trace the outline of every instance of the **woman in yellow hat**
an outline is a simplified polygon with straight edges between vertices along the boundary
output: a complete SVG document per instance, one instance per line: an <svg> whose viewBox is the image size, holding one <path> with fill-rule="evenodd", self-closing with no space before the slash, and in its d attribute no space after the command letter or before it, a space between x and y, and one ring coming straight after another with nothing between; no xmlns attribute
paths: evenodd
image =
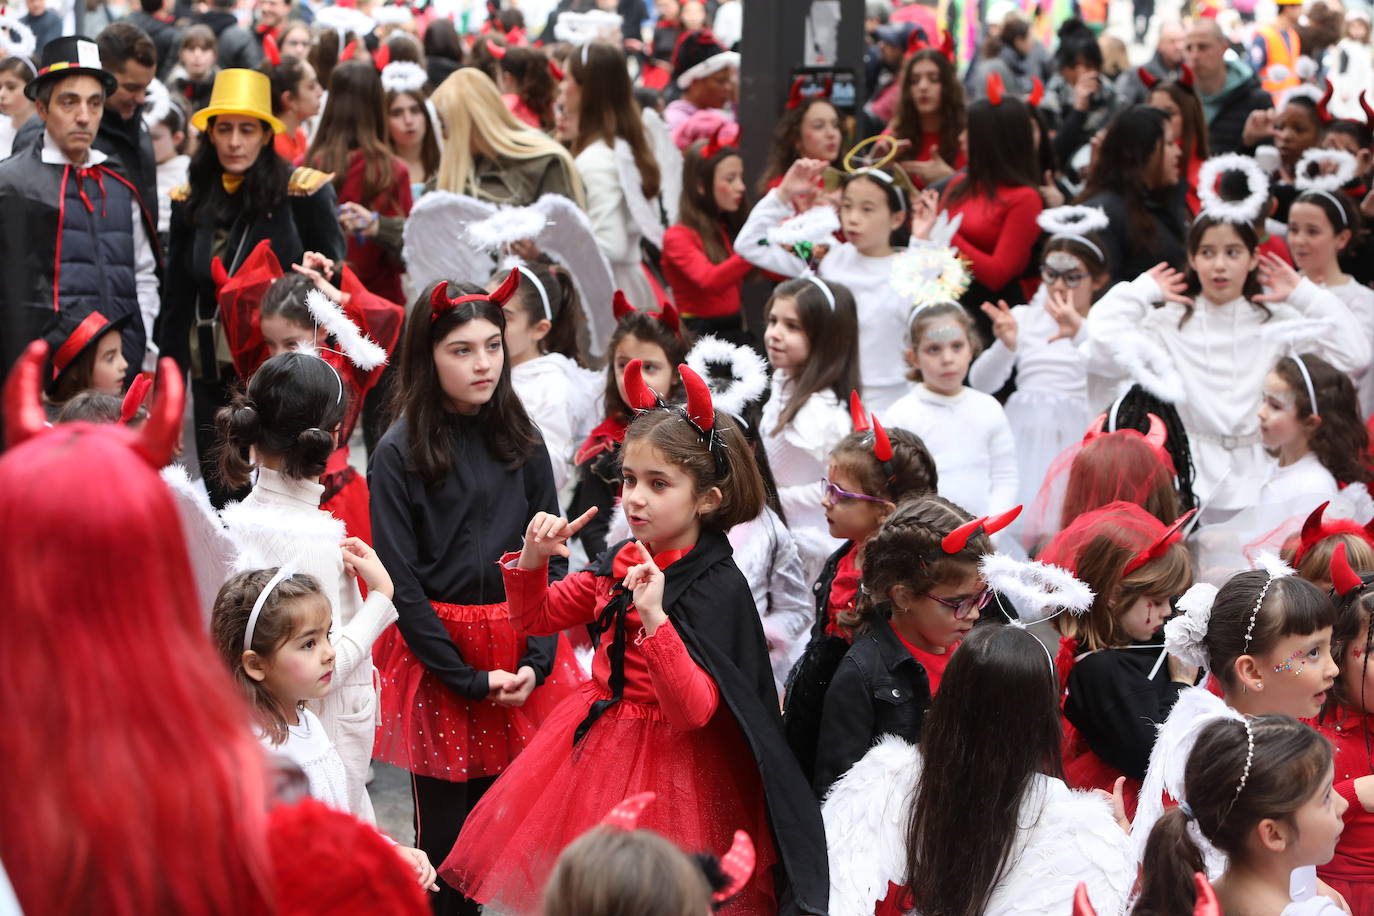
<svg viewBox="0 0 1374 916"><path fill-rule="evenodd" d="M225 69L216 76L209 105L192 115L192 124L205 133L189 167L189 183L172 191L171 228L158 343L162 350L190 372L194 402L198 453L210 492L218 506L229 496L210 472L214 412L225 403L236 379L220 325L212 264L217 258L231 277L256 246L266 239L281 265L301 264L304 253L313 250L337 262L343 259L345 245L336 210L336 195L328 174L306 168L294 169L274 151L273 137L285 128L272 114L269 78L255 70Z"/></svg>

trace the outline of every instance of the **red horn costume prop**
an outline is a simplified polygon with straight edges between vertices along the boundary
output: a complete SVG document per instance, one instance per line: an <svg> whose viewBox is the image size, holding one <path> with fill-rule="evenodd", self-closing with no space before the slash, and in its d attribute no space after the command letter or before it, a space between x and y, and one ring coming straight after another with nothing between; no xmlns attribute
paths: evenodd
<svg viewBox="0 0 1374 916"><path fill-rule="evenodd" d="M997 516L987 516L970 521L956 528L942 539L941 548L945 554L956 554L963 550L971 539L979 532L989 536L1005 528L1019 516L1023 507L1019 505Z"/></svg>

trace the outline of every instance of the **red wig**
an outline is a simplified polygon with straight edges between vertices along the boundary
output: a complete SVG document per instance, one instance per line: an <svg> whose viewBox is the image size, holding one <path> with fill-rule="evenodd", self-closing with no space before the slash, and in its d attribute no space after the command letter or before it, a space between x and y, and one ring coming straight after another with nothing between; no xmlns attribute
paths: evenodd
<svg viewBox="0 0 1374 916"><path fill-rule="evenodd" d="M225 914L274 912L265 838L266 783L260 747L250 731L248 712L205 634L174 499L150 462L156 451L122 427L72 423L41 432L22 418L37 404L37 372L46 351L40 344L22 357L7 388L5 409L11 447L0 459L0 529L6 544L0 563L5 612L0 618L0 705L9 719L0 735L6 778L0 781L0 855L25 913ZM171 379L150 423L181 414L180 387Z"/></svg>

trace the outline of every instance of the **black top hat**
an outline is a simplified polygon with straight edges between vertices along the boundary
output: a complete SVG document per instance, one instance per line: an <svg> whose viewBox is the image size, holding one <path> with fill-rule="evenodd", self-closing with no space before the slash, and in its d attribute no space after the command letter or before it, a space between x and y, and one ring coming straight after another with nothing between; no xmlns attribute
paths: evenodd
<svg viewBox="0 0 1374 916"><path fill-rule="evenodd" d="M97 44L90 39L76 36L64 36L51 41L43 48L42 59L35 78L25 86L25 95L31 100L35 99L42 85L66 76L79 74L93 76L102 82L107 96L115 92L119 86L116 78L102 67Z"/></svg>
<svg viewBox="0 0 1374 916"><path fill-rule="evenodd" d="M63 306L53 317L42 336L49 345L49 373L46 389L50 395L64 373L86 353L97 345L102 337L110 331L122 330L132 320L132 313L111 319L89 304L75 302Z"/></svg>

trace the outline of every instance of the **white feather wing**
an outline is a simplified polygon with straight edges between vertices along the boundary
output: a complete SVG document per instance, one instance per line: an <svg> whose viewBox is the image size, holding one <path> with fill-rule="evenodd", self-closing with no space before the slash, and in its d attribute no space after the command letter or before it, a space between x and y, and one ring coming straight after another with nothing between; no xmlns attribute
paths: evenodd
<svg viewBox="0 0 1374 916"><path fill-rule="evenodd" d="M642 119L654 154L660 168L661 181L659 198L667 215L669 226L678 221L678 207L682 185L683 157L681 152L673 141L667 125L657 111L647 108L642 111Z"/></svg>
<svg viewBox="0 0 1374 916"><path fill-rule="evenodd" d="M601 357L617 322L612 311L612 301L616 287L609 263L596 242L590 222L584 211L568 198L554 194L546 194L532 207L545 215L545 225L536 239L539 249L565 266L572 275L588 323L590 350L594 356Z"/></svg>
<svg viewBox="0 0 1374 916"><path fill-rule="evenodd" d="M228 533L215 514L203 484L199 481L192 482L184 468L175 463L161 470L161 477L173 495L197 589L200 610L208 628L210 613L220 588L232 573L236 548Z"/></svg>
<svg viewBox="0 0 1374 916"><path fill-rule="evenodd" d="M413 207L405 225L403 254L411 280L420 289L440 280L459 280L483 286L496 266L492 256L474 247L467 239L466 226L487 219L496 214L497 206L467 196L445 191L433 191L420 198Z"/></svg>
<svg viewBox="0 0 1374 916"><path fill-rule="evenodd" d="M663 243L664 227L660 213L658 197L651 201L645 197L642 188L642 179L631 150L626 141L617 138L614 149L617 170L624 198L632 218L643 236L654 245L661 248Z"/></svg>

